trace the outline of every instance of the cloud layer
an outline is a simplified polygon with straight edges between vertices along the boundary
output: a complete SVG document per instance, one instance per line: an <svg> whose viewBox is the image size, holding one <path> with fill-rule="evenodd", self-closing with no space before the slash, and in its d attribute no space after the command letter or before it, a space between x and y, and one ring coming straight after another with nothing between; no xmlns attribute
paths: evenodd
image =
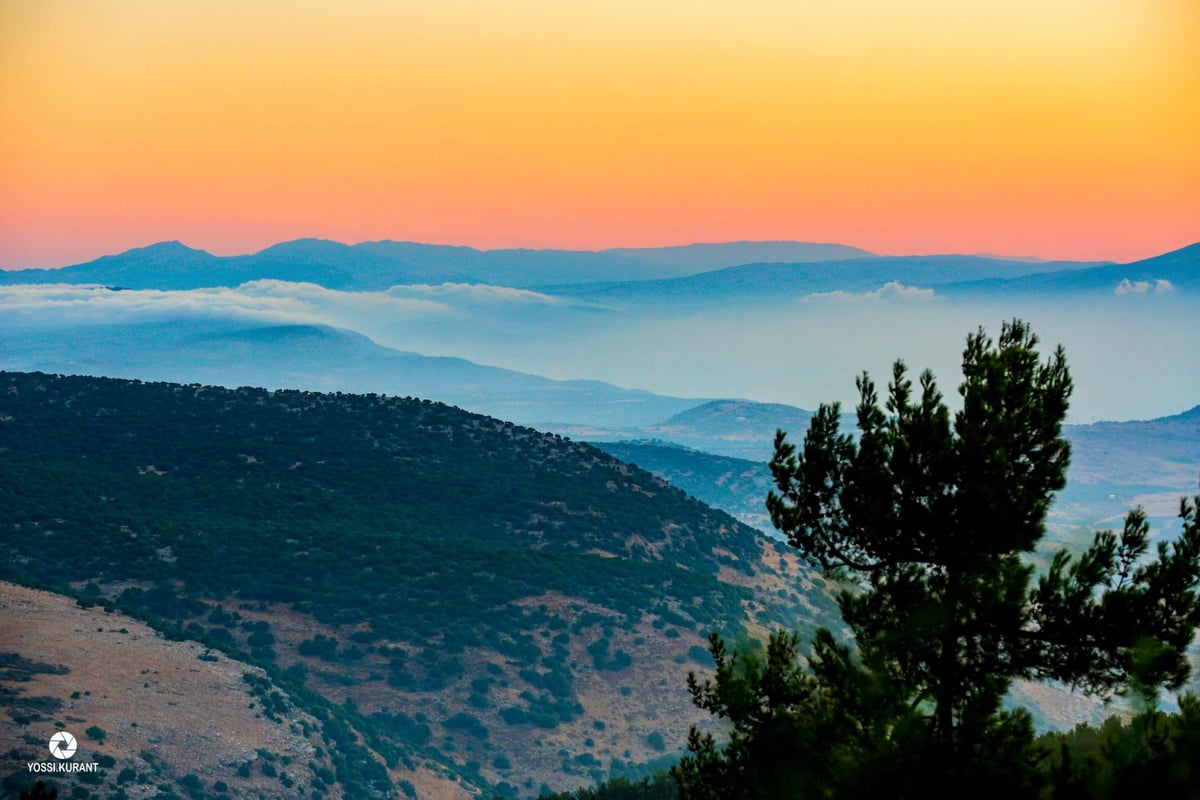
<svg viewBox="0 0 1200 800"><path fill-rule="evenodd" d="M343 292L308 283L297 283L274 280L258 280L232 288L212 288L178 291L112 289L96 285L46 284L0 286L0 308L7 324L42 326L81 325L158 320L179 317L218 317L274 323L310 323L357 329L407 321L426 321L484 314L504 313L512 306L557 306L559 299L535 292L485 285L458 284L395 286L384 292Z"/></svg>

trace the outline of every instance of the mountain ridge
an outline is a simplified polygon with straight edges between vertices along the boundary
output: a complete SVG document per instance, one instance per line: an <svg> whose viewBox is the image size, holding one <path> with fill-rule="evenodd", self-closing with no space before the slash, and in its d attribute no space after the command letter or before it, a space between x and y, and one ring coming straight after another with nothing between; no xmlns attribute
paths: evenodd
<svg viewBox="0 0 1200 800"><path fill-rule="evenodd" d="M948 294L967 295L985 292L1072 292L1080 294L1155 294L1182 289L1190 292L1200 289L1200 242L1155 256L1130 262L1103 264L1083 270L1050 270L1009 278L993 278L952 282L940 288ZM1162 286L1156 283L1164 279L1170 285Z"/></svg>
<svg viewBox="0 0 1200 800"><path fill-rule="evenodd" d="M233 389L243 385L321 391L377 392L424 397L525 424L577 423L580 414L605 427L626 428L649 424L705 401L674 397L587 380L560 381L447 356L431 356L385 347L354 331L317 324L256 324L234 321L190 320L175 322L106 325L85 327L71 336L72 346L64 348L59 338L41 331L0 333L4 345L0 368L21 371L35 371L223 385Z"/></svg>
<svg viewBox="0 0 1200 800"><path fill-rule="evenodd" d="M396 284L470 282L529 288L566 282L620 280L696 273L742 261L781 258L791 260L824 261L872 255L867 251L838 244L795 242L750 242L708 243L652 248L616 248L605 250L510 249L482 250L469 247L383 240L350 245L326 239L306 238L273 244L255 253L222 257L175 242L164 242L101 257L89 262L52 269L0 270L0 283L56 282L108 284L116 274L123 277L129 288L186 289L236 285L254 279L303 280L340 290L382 290Z"/></svg>
<svg viewBox="0 0 1200 800"><path fill-rule="evenodd" d="M768 301L775 304L785 304L814 295L835 292L873 292L890 283L925 289L968 282L963 279L963 272L977 272L979 283L1003 281L1008 276L1040 275L1057 267L1071 272L1096 268L1089 262L1030 262L975 256L937 255L933 256L879 256L868 259L846 259L833 262L801 263L753 263L734 265L693 275L634 281L544 287L545 291L596 303L635 304L654 303L658 298L668 297L675 303L724 305L734 301Z"/></svg>
<svg viewBox="0 0 1200 800"><path fill-rule="evenodd" d="M143 289L175 290L237 285L263 279L313 283L341 291L380 291L394 285L476 283L545 291L594 301L629 302L652 296L671 296L678 301L705 302L709 297L770 297L774 292L790 298L835 291L875 291L888 282L964 295L983 292L1116 290L1122 280L1133 283L1163 279L1189 291L1199 285L1200 242L1132 262L1037 260L991 256L950 254L882 256L841 244L778 241L705 243L655 248L614 248L603 250L511 249L481 250L465 246L427 244L386 240L347 244L326 239L306 238L271 245L251 254L222 257L169 240L61 268L0 270L0 284L43 282L93 283Z"/></svg>

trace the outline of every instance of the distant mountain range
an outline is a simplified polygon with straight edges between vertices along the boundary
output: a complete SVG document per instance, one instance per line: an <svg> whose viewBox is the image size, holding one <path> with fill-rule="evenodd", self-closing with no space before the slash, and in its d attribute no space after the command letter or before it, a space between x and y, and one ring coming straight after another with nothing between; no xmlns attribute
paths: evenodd
<svg viewBox="0 0 1200 800"><path fill-rule="evenodd" d="M429 398L518 423L564 428L584 421L608 429L626 430L651 425L705 401L670 397L595 381L558 381L515 371L480 365L461 358L433 357L386 348L355 332L318 325L256 325L233 321L188 319L120 325L92 326L51 331L0 331L0 369L210 384L231 387L246 386L386 394Z"/></svg>
<svg viewBox="0 0 1200 800"><path fill-rule="evenodd" d="M1086 269L1060 268L1050 263L1037 265L1046 268L1027 275L1005 278L991 278L969 281L955 281L942 286L940 292L957 296L1006 293L1103 294L1121 293L1134 294L1173 292L1180 290L1191 292L1200 291L1200 242L1168 253L1127 264L1107 264Z"/></svg>
<svg viewBox="0 0 1200 800"><path fill-rule="evenodd" d="M63 268L0 271L0 283L66 282L103 284L139 289L175 290L238 285L251 280L269 279L316 283L331 289L370 291L401 284L480 283L526 288L557 284L642 280L687 275L750 262L826 262L871 256L867 251L843 245L793 242L739 242L655 248L626 248L598 251L536 250L477 250L473 248L388 241L348 245L328 240L304 239L273 245L255 254L221 257L174 242L163 242Z"/></svg>
<svg viewBox="0 0 1200 800"><path fill-rule="evenodd" d="M1076 537L1079 528L1120 528L1125 514L1135 506L1143 505L1157 531L1172 534L1177 528L1179 496L1196 494L1200 477L1200 405L1180 414L1149 420L1064 426L1064 435L1073 446L1067 486L1058 493L1049 518L1053 537L1065 543ZM709 504L737 516L742 521L768 533L772 531L763 501L773 484L767 465L772 455L772 441L776 427L785 429L794 443L802 442L812 412L787 406L726 400L707 403L635 432L630 439L592 437L595 445L631 463L636 463ZM853 415L843 414L842 431L856 431Z"/></svg>
<svg viewBox="0 0 1200 800"><path fill-rule="evenodd" d="M435 399L475 412L595 442L655 438L720 455L763 462L770 459L772 438L779 427L801 436L813 413L793 406L736 399L682 398L586 380L559 381L520 372L482 365L460 358L434 357L382 347L356 332L316 325L255 325L227 320L191 319L132 324L93 326L56 331L0 331L0 369L205 384L235 388L241 386L385 394Z"/></svg>
<svg viewBox="0 0 1200 800"><path fill-rule="evenodd" d="M636 440L667 442L684 448L751 462L764 463L771 459L774 434L779 428L788 431L797 442L808 428L813 412L784 404L764 403L738 399L721 399L700 403L653 424L641 426L634 430L588 430L581 427L564 427L561 432L600 443ZM843 425L853 428L853 415L843 415Z"/></svg>
<svg viewBox="0 0 1200 800"><path fill-rule="evenodd" d="M1052 515L1053 522L1082 522L1097 527L1119 527L1125 514L1135 505L1143 506L1159 530L1174 533L1178 529L1176 519L1181 494L1195 495L1200 487L1200 405L1182 413L1149 420L1110 422L1065 426L1065 434L1072 445L1072 463L1068 473L1068 485L1061 491Z"/></svg>
<svg viewBox="0 0 1200 800"><path fill-rule="evenodd" d="M724 306L769 303L781 304L820 294L876 292L887 285L934 290L940 295L965 298L1002 297L1014 295L1037 296L1138 294L1200 291L1200 243L1170 253L1126 264L1099 262L1035 261L952 255L879 257L864 259L846 259L833 263L758 263L738 265L694 275L590 285L556 286L549 290L562 296L606 305L661 305L666 298L675 305Z"/></svg>
<svg viewBox="0 0 1200 800"><path fill-rule="evenodd" d="M817 293L874 291L889 283L926 288L987 279L1000 282L1050 271L1089 271L1097 268L1097 264L1089 262L1028 262L972 256L940 255L858 258L816 263L746 263L693 275L647 280L549 287L548 291L568 297L606 304L657 303L667 298L676 303L705 304L724 304L768 300L786 302Z"/></svg>
<svg viewBox="0 0 1200 800"><path fill-rule="evenodd" d="M1046 261L965 255L879 256L845 245L795 242L734 242L658 248L625 248L596 251L540 250L480 250L464 247L385 241L348 245L328 240L304 239L273 245L255 254L221 257L169 241L63 268L0 271L0 284L61 282L98 284L136 289L180 290L222 286L231 287L255 280L307 282L342 291L380 291L396 285L474 283L531 289L601 305L639 305L663 303L698 306L768 300L785 301L818 293L875 291L886 284L935 289L942 294L965 297L1019 294L1195 291L1200 285L1200 243L1131 263Z"/></svg>

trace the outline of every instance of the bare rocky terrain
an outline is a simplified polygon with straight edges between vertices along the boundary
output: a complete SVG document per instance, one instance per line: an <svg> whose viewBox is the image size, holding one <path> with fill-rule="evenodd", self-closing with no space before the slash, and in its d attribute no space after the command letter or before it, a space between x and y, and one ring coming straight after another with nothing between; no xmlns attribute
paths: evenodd
<svg viewBox="0 0 1200 800"><path fill-rule="evenodd" d="M164 789L186 796L243 798L309 796L320 773L332 770L317 720L293 707L267 718L259 696L243 676L250 674L266 679L263 671L189 641L170 641L140 621L96 607L83 608L61 595L0 581L0 690L5 712L0 718L0 773L6 797L42 778L67 798L78 784L95 797L125 796L133 800L161 795ZM46 743L58 729L74 734L80 746L71 761L102 765L95 774L67 775L29 773L28 762L53 762ZM406 775L424 797L448 799L470 796L458 786L420 770ZM343 797L335 785L327 787L328 798Z"/></svg>

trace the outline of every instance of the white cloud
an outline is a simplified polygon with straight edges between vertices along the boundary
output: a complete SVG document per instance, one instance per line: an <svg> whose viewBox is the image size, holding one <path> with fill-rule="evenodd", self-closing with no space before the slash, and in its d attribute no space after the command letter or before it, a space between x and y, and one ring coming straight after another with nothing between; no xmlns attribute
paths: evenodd
<svg viewBox="0 0 1200 800"><path fill-rule="evenodd" d="M800 298L800 302L814 302L837 301L844 302L887 301L895 300L904 301L927 301L935 298L935 290L906 285L896 281L890 281L874 291L856 293L842 290L814 293Z"/></svg>
<svg viewBox="0 0 1200 800"><path fill-rule="evenodd" d="M115 290L93 285L32 284L0 287L0 307L8 314L20 315L36 322L78 324L85 323L127 321L135 317L192 314L286 316L299 310L295 301L279 298L252 298L235 289L221 288L193 290L184 292L152 290Z"/></svg>
<svg viewBox="0 0 1200 800"><path fill-rule="evenodd" d="M235 290L249 297L288 300L304 303L309 310L323 312L348 312L355 314L379 312L404 315L431 315L443 314L451 310L447 304L427 299L392 295L384 292L354 291L350 292L329 289L312 283L271 280L256 280L241 285Z"/></svg>
<svg viewBox="0 0 1200 800"><path fill-rule="evenodd" d="M275 280L256 280L231 288L208 288L178 291L113 289L98 285L44 284L0 286L0 330L51 330L90 326L205 320L229 320L250 324L283 325L323 325L355 331L383 345L435 355L457 355L480 359L479 343L504 342L508 348L518 347L533 338L576 322L571 305L537 292L483 285L457 284L398 286L379 292L352 292L332 290L316 284Z"/></svg>
<svg viewBox="0 0 1200 800"><path fill-rule="evenodd" d="M8 323L41 326L126 323L183 317L231 318L280 323L326 324L356 329L376 323L447 318L484 307L493 309L507 302L554 302L553 297L520 290L447 283L444 287L395 287L388 291L337 291L312 283L292 283L285 281L253 281L234 288L189 289L176 291L152 289L114 289L88 284L32 284L0 285L0 309Z"/></svg>
<svg viewBox="0 0 1200 800"><path fill-rule="evenodd" d="M438 285L418 284L393 286L387 290L387 295L395 297L410 297L435 298L449 302L458 301L466 301L479 304L494 305L510 303L528 303L548 305L557 305L562 302L559 298L534 291L484 284L448 283Z"/></svg>
<svg viewBox="0 0 1200 800"><path fill-rule="evenodd" d="M1153 281L1131 281L1125 277L1114 289L1114 293L1118 295L1135 295L1166 294L1174 291L1174 287L1168 280L1160 279Z"/></svg>

